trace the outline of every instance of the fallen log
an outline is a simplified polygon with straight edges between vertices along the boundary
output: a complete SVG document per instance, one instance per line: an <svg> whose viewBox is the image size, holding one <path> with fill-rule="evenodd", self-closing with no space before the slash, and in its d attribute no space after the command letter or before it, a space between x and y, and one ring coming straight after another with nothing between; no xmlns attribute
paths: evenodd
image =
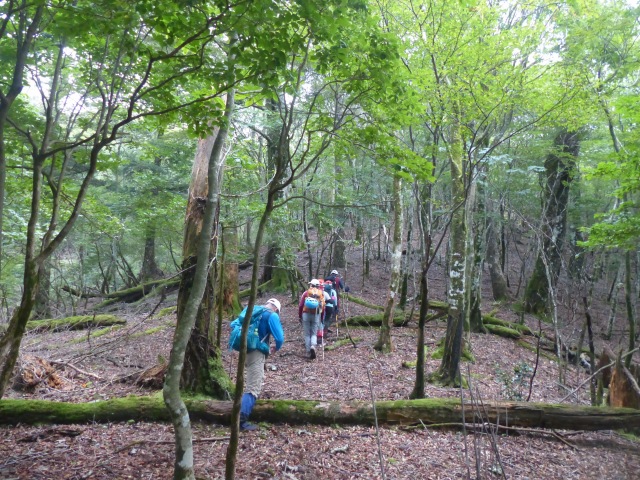
<svg viewBox="0 0 640 480"><path fill-rule="evenodd" d="M348 300L359 305L372 309L377 310L384 311L385 307L381 305L374 304L367 301L350 293L341 293L340 297L343 301ZM448 311L448 303L435 300L429 300L429 308L433 310L440 311Z"/></svg>
<svg viewBox="0 0 640 480"><path fill-rule="evenodd" d="M126 324L126 320L112 315L90 315L86 316L75 316L58 319L52 319L34 320L27 322L26 330L32 332L56 331L75 330L79 330L97 327L103 327Z"/></svg>
<svg viewBox="0 0 640 480"><path fill-rule="evenodd" d="M376 421L380 424L393 425L431 425L435 427L458 423L462 426L463 414L467 424L477 423L477 413L471 404L465 402L464 409L459 399L448 398L376 402L375 414L369 402L347 402L299 400L258 400L252 414L252 420L276 423L333 425L374 425ZM73 403L38 400L0 399L0 424L10 425L23 424L71 424L96 422L161 421L170 421L169 414L160 395L148 397L127 397L89 403ZM515 427L597 431L621 429L640 431L640 410L625 408L608 408L562 404L550 404L515 402L494 402L488 401L483 403L483 412L485 420L491 423ZM191 419L220 424L229 424L233 402L185 398Z"/></svg>
<svg viewBox="0 0 640 480"><path fill-rule="evenodd" d="M128 303L132 303L144 297L154 293L162 289L168 289L170 290L178 288L181 279L179 275L168 279L160 279L151 281L129 288L115 291L104 295L104 297L110 300L114 300Z"/></svg>

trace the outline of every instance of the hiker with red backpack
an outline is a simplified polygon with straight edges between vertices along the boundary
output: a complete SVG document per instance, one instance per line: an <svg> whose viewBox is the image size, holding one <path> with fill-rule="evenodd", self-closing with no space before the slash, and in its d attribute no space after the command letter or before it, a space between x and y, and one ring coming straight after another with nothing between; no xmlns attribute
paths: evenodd
<svg viewBox="0 0 640 480"><path fill-rule="evenodd" d="M324 292L319 279L313 279L308 283L309 287L302 295L299 304L299 319L302 325L304 334L306 351L310 359L316 359L317 332L324 315L325 301Z"/></svg>

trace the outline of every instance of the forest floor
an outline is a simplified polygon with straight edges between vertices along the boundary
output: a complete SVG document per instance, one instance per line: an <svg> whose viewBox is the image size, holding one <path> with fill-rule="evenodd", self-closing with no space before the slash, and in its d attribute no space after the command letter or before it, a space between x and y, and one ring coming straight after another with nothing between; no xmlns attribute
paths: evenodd
<svg viewBox="0 0 640 480"><path fill-rule="evenodd" d="M258 431L241 433L236 474L237 479L451 479L455 478L564 479L636 479L640 470L640 442L615 431L513 431L497 434L450 431L428 428L382 427L378 430L366 427L271 424L261 423ZM0 428L0 479L94 479L172 479L174 457L173 430L170 424L131 422L123 423L53 426L13 426ZM28 333L24 339L19 363L33 362L37 358L68 364L59 374L57 386L40 385L33 393L11 389L5 397L76 402L96 401L133 394L146 396L155 392L121 380L168 358L176 318L175 312L160 316L156 312L175 305L175 295L157 306L153 298L139 305L119 305L114 313L127 319L127 325L95 338L87 331ZM281 302L286 341L283 349L268 358L266 380L262 398L378 401L408 398L413 387L415 369L403 367L403 362L415 360L415 323L392 329L394 353L380 354L372 348L378 337L377 328L334 328L328 343L350 335L357 347L350 342L333 350L321 351L314 362L305 358L303 339L297 316L297 298L265 292L261 301L275 295ZM527 376L519 382L516 370L527 371L536 367L536 354L511 340L492 335L472 334L469 342L476 362L463 362L462 371L470 380L470 391L426 385L427 397L457 397L471 394L482 400L530 399L530 401L589 405L588 375L583 368L559 365L555 360L540 356L531 387ZM225 425L195 423L194 428L194 455L198 479L222 479L229 432ZM359 266L341 272L354 295L381 306L389 279L388 264L382 261L372 262L369 280L363 282ZM485 311L512 322L519 318L509 304L491 304L489 285L484 286ZM436 262L430 272L430 287L433 298L444 300L446 275ZM429 353L446 331L444 320L428 324L425 334ZM566 339L575 335L577 311L565 308ZM599 347L606 315L605 307L593 308ZM343 302L342 309L347 316L376 313L352 302ZM224 363L232 379L235 375L238 354L224 350ZM619 323L612 347L623 344L624 323ZM441 362L427 357L427 372L435 371ZM540 326L537 318L525 316L526 323L536 331ZM348 259L358 266L360 252L353 251ZM572 296L567 294L563 303L570 307Z"/></svg>

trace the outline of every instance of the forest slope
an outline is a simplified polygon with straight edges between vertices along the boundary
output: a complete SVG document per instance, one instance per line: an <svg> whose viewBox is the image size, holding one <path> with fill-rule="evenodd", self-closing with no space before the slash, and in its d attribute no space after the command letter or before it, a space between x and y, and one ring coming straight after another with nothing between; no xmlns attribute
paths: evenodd
<svg viewBox="0 0 640 480"><path fill-rule="evenodd" d="M632 479L640 467L640 446L616 432L534 432L525 430L494 433L486 428L464 433L427 428L375 428L335 426L298 426L262 424L258 432L242 434L237 478L341 479L360 478L382 478L381 459L385 478L478 478L475 462L477 458L480 478L494 477L541 479ZM123 424L27 427L3 427L0 431L0 478L33 479L171 479L173 459L173 433L169 424L131 423ZM415 359L415 323L393 329L394 353L381 354L371 348L377 339L377 328L339 326L330 337L329 346L349 334L358 347L348 342L337 348L323 351L316 361L307 361L297 317L297 302L289 296L277 295L283 305L282 318L287 338L283 350L268 359L266 384L261 398L340 400L391 400L407 398L412 388L415 371L402 365ZM11 390L6 397L74 401L93 401L131 394L153 393L122 380L167 358L176 317L171 308L176 298L167 298L158 309L165 308L164 315L148 315L156 306L153 299L136 306L117 305L118 315L128 319L127 327L115 327L96 338L88 331L30 333L24 343L21 362L32 361L36 357L73 365L57 373L60 382L54 389L43 383L33 392ZM462 371L470 378L471 390L462 392L467 398L471 394L478 400L527 398L530 390L527 376L519 383L516 370L526 373L536 365L535 353L510 340L492 335L475 334L470 337L475 363L463 362ZM531 390L531 402L590 404L587 385L572 393L588 376L583 369L572 367L563 368L564 383L559 382L560 367L555 360L540 356ZM221 425L196 424L195 429L196 473L203 479L223 478L228 429ZM384 261L375 261L370 279L364 282L354 268L343 273L354 294L373 303L382 304L376 285L383 285L389 276ZM441 321L428 324L426 331L428 353L432 353L446 326ZM436 264L432 271L431 287L435 297L443 300L444 286L442 271ZM460 390L427 385L427 397L460 397ZM484 310L497 309L496 316L513 321L518 317L507 306L486 304ZM373 313L370 309L351 302L342 306L347 315ZM237 354L224 350L225 367L232 377L236 370ZM433 371L440 362L427 356L427 371ZM536 318L525 318L533 329L539 328Z"/></svg>

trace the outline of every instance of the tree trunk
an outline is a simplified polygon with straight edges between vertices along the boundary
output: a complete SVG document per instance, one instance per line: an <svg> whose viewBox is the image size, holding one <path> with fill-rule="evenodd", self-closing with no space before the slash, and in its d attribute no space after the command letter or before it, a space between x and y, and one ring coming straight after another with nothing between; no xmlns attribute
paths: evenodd
<svg viewBox="0 0 640 480"><path fill-rule="evenodd" d="M145 228L145 243L142 266L138 277L140 282L144 282L162 277L163 273L158 266L157 267L155 249L156 233L156 228L153 220L150 220L150 223Z"/></svg>
<svg viewBox="0 0 640 480"><path fill-rule="evenodd" d="M189 196L185 217L185 229L183 247L182 277L178 294L177 309L177 316L179 323L185 314L194 284L199 252L199 239L203 235L202 231L208 198L208 188L214 188L213 197L216 203L213 207L213 233L208 237L213 239L208 250L209 257L206 263L210 264L217 251L217 229L219 214L220 173L224 159L213 157L221 154L214 151L215 142L224 142L224 138L218 139L221 134L217 129L209 137L199 140L193 166ZM186 348L181 377L181 386L184 390L195 393L200 393L222 399L230 386L229 379L225 382L219 371L211 366L219 362L219 352L215 347L215 329L213 324L215 279L213 271L208 271L204 293L198 307L195 322ZM215 178L208 179L209 171L215 172Z"/></svg>
<svg viewBox="0 0 640 480"><path fill-rule="evenodd" d="M555 287L561 270L562 262L561 255L565 235L569 192L580 144L578 133L563 130L555 137L553 151L547 155L545 162L545 174L546 180L544 194L544 207L541 230L542 240L542 249L538 254L533 273L526 287L524 300L525 310L530 313L540 313L548 311L549 288ZM548 282L546 269L543 254L549 267L550 281Z"/></svg>
<svg viewBox="0 0 640 480"><path fill-rule="evenodd" d="M156 252L155 248L156 240L156 220L155 215L149 219L145 227L145 243L142 266L138 277L140 282L143 282L155 279L163 276L163 272L158 268L156 261ZM158 170L161 166L161 156L156 156L153 163ZM152 188L151 195L154 201L157 202L158 198L158 192L157 188ZM161 129L158 133L158 138L162 137L162 132Z"/></svg>
<svg viewBox="0 0 640 480"><path fill-rule="evenodd" d="M467 271L468 307L469 331L477 333L487 333L482 321L481 302L482 270L484 251L486 227L485 194L483 186L486 179L482 166L478 167L477 178L473 179L466 202L466 209L469 213L466 224L470 226L468 233L469 242L467 259L468 263Z"/></svg>
<svg viewBox="0 0 640 480"><path fill-rule="evenodd" d="M412 207L408 213L408 220L407 237L405 254L403 255L402 268L402 280L398 305L400 309L404 310L406 306L408 293L408 287L411 269L412 269L411 259L413 251L412 248L413 215L414 211Z"/></svg>
<svg viewBox="0 0 640 480"><path fill-rule="evenodd" d="M380 351L387 353L391 352L394 348L391 336L391 323L395 307L396 297L398 293L400 279L402 258L403 207L402 194L402 181L400 175L394 175L393 190L394 223L393 244L393 252L391 262L391 276L388 295L383 319L384 318L377 343L374 345L374 349Z"/></svg>
<svg viewBox="0 0 640 480"><path fill-rule="evenodd" d="M460 400L455 398L395 401L380 401L375 403L375 415L370 401L343 402L307 400L258 400L252 412L252 418L259 422L285 423L292 425L361 425L374 426L376 422L382 425L414 425L441 426L447 428L462 428L463 410L467 428L476 421L477 410L469 403L461 404ZM149 397L128 397L88 403L73 403L38 400L21 400L5 399L0 402L0 423L7 425L17 425L102 423L138 421L168 421L171 415L157 396ZM623 429L628 430L640 430L640 409L581 406L566 404L548 404L528 402L505 402L483 401L483 418L488 422L512 427L598 431ZM232 402L184 398L191 418L204 422L227 425L231 417Z"/></svg>
<svg viewBox="0 0 640 480"><path fill-rule="evenodd" d="M180 395L180 382L187 353L205 355L208 359L212 358L211 338L208 331L198 330L204 325L208 325L208 318L199 317L198 313L208 310L199 308L211 277L209 273L211 240L219 207L219 184L223 160L222 149L227 134L234 103L234 93L231 89L227 95L224 123L218 130L211 148L204 148L204 144L210 144L206 140L199 143L199 153L204 153L200 148L210 153L206 163L196 156L192 180L203 178L205 173L195 173L206 165L207 193L206 198L197 197L200 191L190 191L188 210L197 215L201 222L188 222L189 226L185 229L185 242L197 240L195 260L192 255L186 256L185 262L195 263L192 274L183 284L188 290L188 297L180 306L167 372L163 389L164 402L171 416L175 435L174 480L183 479L194 480L193 450L191 425L189 413ZM196 371L199 360L190 355L190 372L207 376L212 369L207 363L203 370ZM198 185L197 181L192 181L192 185ZM196 381L190 385L198 386ZM198 328L193 327L199 322Z"/></svg>
<svg viewBox="0 0 640 480"><path fill-rule="evenodd" d="M346 268L346 244L344 240L345 236L345 232L343 228L338 228L336 235L336 240L333 246L333 255L332 253L333 261L332 268Z"/></svg>
<svg viewBox="0 0 640 480"><path fill-rule="evenodd" d="M52 318L50 301L51 273L50 261L46 260L39 271L39 278L34 307L33 318L38 319Z"/></svg>
<svg viewBox="0 0 640 480"><path fill-rule="evenodd" d="M634 304L632 291L633 285L632 280L631 257L631 252L627 250L625 253L625 300L627 315L629 326L629 334L628 351L632 352L635 347L636 332L634 310ZM629 354L625 360L625 367L630 368L632 360L633 354Z"/></svg>
<svg viewBox="0 0 640 480"><path fill-rule="evenodd" d="M466 230L464 201L465 203L465 193L463 173L463 153L459 120L455 119L453 124L449 155L451 174L452 220L451 218L449 245L449 286L447 295L449 307L443 357L439 369L431 375L431 380L442 385L452 385L459 386L461 381L459 364L462 352L464 316L465 309L464 300L464 294L466 263L465 252Z"/></svg>
<svg viewBox="0 0 640 480"><path fill-rule="evenodd" d="M223 231L223 238L225 253L225 259L223 274L224 277L222 289L223 313L227 314L233 314L238 313L241 309L238 294L238 279L239 269L237 260L238 246L238 227L225 225Z"/></svg>
<svg viewBox="0 0 640 480"><path fill-rule="evenodd" d="M498 238L496 234L495 221L490 218L487 227L487 238L486 261L488 266L492 289L493 298L497 301L503 301L507 300L509 295L508 292L507 282L501 266L500 259L497 248L498 242Z"/></svg>

